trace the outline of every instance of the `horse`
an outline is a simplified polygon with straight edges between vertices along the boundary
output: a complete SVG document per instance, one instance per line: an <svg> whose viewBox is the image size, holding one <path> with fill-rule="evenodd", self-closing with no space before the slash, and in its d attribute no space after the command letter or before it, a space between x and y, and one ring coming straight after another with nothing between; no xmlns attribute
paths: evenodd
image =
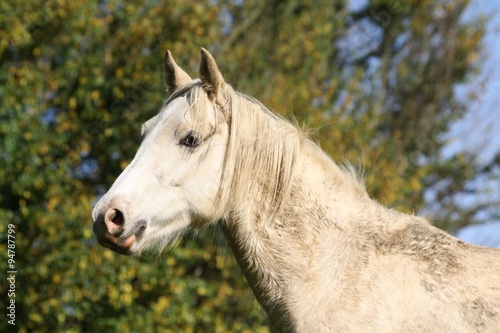
<svg viewBox="0 0 500 333"><path fill-rule="evenodd" d="M94 234L101 245L121 254L138 255L151 251L161 251L188 230L197 230L211 224L218 224L256 298L268 314L270 332L500 332L500 250L472 245L457 239L433 226L426 219L387 208L369 197L362 181L351 168L336 163L295 125L270 111L258 101L234 90L224 79L212 55L202 48L198 79L193 79L177 65L169 51L164 56L164 80L169 97L156 115L141 126L142 141L134 158L94 207L92 213Z"/></svg>

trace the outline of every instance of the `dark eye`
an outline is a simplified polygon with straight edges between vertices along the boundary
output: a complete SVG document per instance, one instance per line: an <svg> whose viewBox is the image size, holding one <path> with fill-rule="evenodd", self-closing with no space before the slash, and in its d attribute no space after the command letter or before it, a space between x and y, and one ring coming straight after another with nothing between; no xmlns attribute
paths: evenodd
<svg viewBox="0 0 500 333"><path fill-rule="evenodd" d="M180 144L188 147L193 148L199 145L200 141L195 132L190 132L185 138L181 140Z"/></svg>

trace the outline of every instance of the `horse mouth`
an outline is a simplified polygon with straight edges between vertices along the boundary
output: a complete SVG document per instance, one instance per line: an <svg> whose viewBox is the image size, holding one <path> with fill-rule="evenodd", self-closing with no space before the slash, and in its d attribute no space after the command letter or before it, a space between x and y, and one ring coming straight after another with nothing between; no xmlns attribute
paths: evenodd
<svg viewBox="0 0 500 333"><path fill-rule="evenodd" d="M145 231L146 227L146 222L141 220L133 224L130 228L126 229L119 235L114 235L108 231L104 221L97 220L93 225L93 230L95 234L100 245L120 254L125 255L133 255L132 247L141 239Z"/></svg>

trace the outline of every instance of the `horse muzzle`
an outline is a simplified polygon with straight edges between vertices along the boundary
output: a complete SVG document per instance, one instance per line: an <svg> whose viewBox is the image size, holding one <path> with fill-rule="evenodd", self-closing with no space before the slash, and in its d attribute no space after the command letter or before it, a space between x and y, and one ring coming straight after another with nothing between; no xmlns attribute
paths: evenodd
<svg viewBox="0 0 500 333"><path fill-rule="evenodd" d="M95 207L93 213L93 230L98 240L99 244L121 254L128 255L132 255L132 248L141 238L147 226L147 221L141 219L131 222L127 221L126 214L114 205L106 205L106 207Z"/></svg>

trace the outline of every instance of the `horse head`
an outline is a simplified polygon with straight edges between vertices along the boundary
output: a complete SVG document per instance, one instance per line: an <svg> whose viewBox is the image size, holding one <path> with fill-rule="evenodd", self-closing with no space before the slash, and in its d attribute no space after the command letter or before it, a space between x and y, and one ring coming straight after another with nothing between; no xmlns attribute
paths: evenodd
<svg viewBox="0 0 500 333"><path fill-rule="evenodd" d="M222 91L226 85L214 59L208 51L202 49L199 73L200 79L194 80L176 64L169 51L165 53L164 68L164 81L168 91L171 95L158 114L143 124L141 130L142 142L133 160L120 175L105 195L95 204L92 214L94 231L100 244L122 254L131 254L140 253L146 250L162 249L169 242L190 228L198 228L218 219L221 213L216 203L219 192L229 129L228 120L230 116L220 105L224 104Z"/></svg>

